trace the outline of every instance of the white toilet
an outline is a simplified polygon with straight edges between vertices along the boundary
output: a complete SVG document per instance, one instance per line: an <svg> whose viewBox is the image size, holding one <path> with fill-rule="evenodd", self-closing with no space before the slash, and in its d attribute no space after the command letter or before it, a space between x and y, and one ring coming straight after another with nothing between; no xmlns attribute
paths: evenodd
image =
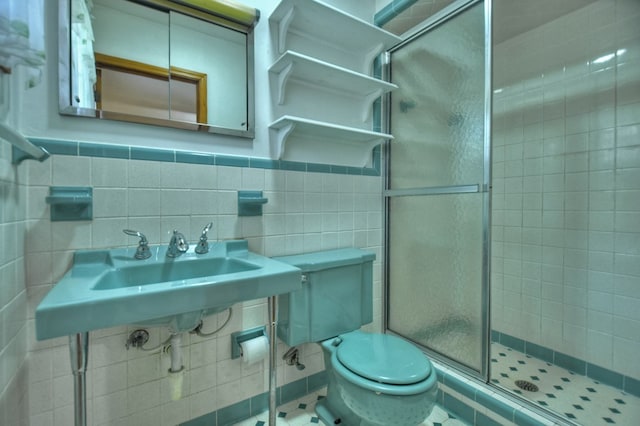
<svg viewBox="0 0 640 426"><path fill-rule="evenodd" d="M319 401L315 409L320 419L327 425L367 426L371 425L390 426L406 426L420 424L428 417L435 403L437 388L436 372L426 355L413 345L395 336L383 334L363 333L358 328L372 321L373 300L372 293L374 253L356 249L338 249L307 254L282 257L276 259L300 268L304 276L301 290L279 296L278 336L290 346L313 342L319 343L323 350L328 382L327 397Z"/></svg>

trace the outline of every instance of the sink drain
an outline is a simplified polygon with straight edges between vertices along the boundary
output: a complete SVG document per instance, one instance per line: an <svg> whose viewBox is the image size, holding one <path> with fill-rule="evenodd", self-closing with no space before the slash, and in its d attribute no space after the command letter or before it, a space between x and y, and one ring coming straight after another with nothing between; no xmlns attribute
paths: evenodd
<svg viewBox="0 0 640 426"><path fill-rule="evenodd" d="M519 388L526 391L532 392L536 392L539 390L538 386L533 383L526 380L515 380L515 385Z"/></svg>

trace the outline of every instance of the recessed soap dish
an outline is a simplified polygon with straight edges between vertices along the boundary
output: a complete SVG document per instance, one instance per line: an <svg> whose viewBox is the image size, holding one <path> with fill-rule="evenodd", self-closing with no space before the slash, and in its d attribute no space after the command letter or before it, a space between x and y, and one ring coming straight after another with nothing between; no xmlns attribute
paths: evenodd
<svg viewBox="0 0 640 426"><path fill-rule="evenodd" d="M263 196L263 191L238 191L238 216L262 216L263 212L262 205L267 203L268 199Z"/></svg>
<svg viewBox="0 0 640 426"><path fill-rule="evenodd" d="M45 198L46 203L50 205L50 221L69 221L92 220L92 216L93 196L91 187L50 187L50 194Z"/></svg>

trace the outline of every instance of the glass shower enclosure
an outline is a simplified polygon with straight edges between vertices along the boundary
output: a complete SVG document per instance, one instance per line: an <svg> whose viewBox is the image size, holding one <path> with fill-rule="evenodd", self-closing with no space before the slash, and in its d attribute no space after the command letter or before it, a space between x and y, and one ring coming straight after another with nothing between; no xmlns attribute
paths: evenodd
<svg viewBox="0 0 640 426"><path fill-rule="evenodd" d="M386 187L385 319L387 330L411 340L444 363L455 366L515 398L580 424L637 424L640 412L640 146L640 0L600 0L515 2L511 0L457 1L437 12L402 36L406 40L390 52L389 79L400 87L389 96L388 125L396 138L385 147ZM419 0L400 17L414 25L433 2Z"/></svg>
<svg viewBox="0 0 640 426"><path fill-rule="evenodd" d="M443 10L423 29L390 51L390 79L400 88L391 95L389 124L396 139L388 146L386 199L387 205L387 269L388 287L386 316L388 329L456 362L463 368L483 377L487 376L488 314L488 281L489 157L488 116L490 102L488 28L489 24L484 1L459 2Z"/></svg>

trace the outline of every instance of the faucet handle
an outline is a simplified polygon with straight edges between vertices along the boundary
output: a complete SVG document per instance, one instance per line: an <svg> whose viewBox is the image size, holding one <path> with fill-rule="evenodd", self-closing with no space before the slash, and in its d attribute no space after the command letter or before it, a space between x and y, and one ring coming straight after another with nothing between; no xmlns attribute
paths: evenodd
<svg viewBox="0 0 640 426"><path fill-rule="evenodd" d="M196 254L204 254L208 252L209 250L209 246L207 240L207 234L213 225L212 221L211 223L210 221L204 228L201 234L199 241L195 250Z"/></svg>
<svg viewBox="0 0 640 426"><path fill-rule="evenodd" d="M212 222L209 222L204 228L201 235L201 238L207 238L207 234L210 229L212 228L213 224Z"/></svg>
<svg viewBox="0 0 640 426"><path fill-rule="evenodd" d="M187 251L189 247L189 245L184 235L176 230L174 230L173 233L173 237L175 240L176 245L179 252L183 253Z"/></svg>
<svg viewBox="0 0 640 426"><path fill-rule="evenodd" d="M184 235L176 230L174 230L167 250L166 256L169 257L174 258L179 256L183 253L187 252L189 245Z"/></svg>
<svg viewBox="0 0 640 426"><path fill-rule="evenodd" d="M133 236L139 237L140 239L138 247L134 256L137 259L146 259L152 256L148 246L148 241L145 235L138 231L128 229L124 229L123 232L128 235Z"/></svg>
<svg viewBox="0 0 640 426"><path fill-rule="evenodd" d="M141 233L141 232L129 229L124 229L123 232L128 235L133 236L135 236L141 238L141 243L144 242L145 244L149 242L148 241L144 234Z"/></svg>

